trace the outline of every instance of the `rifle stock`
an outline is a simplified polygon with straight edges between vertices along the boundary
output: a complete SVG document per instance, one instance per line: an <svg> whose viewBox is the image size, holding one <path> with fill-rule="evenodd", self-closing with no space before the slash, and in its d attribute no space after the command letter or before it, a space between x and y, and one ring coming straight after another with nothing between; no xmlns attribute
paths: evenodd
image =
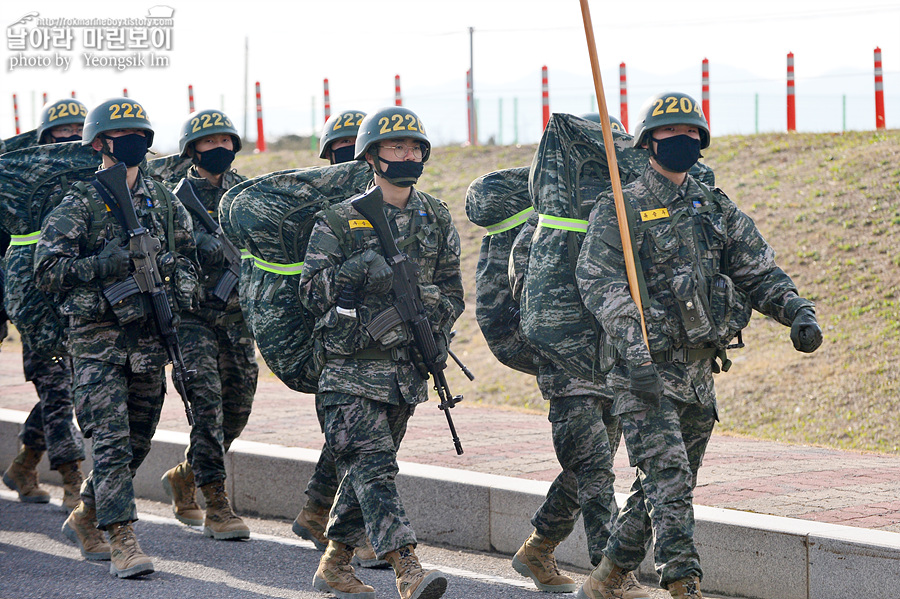
<svg viewBox="0 0 900 599"><path fill-rule="evenodd" d="M157 268L156 257L162 248L159 239L152 236L140 223L132 203L132 197L126 181L126 168L124 164L118 163L112 167L98 171L96 177L118 206L129 238L129 245L135 270L131 278L140 291L149 295L154 316L168 356L173 365L172 378L177 390L183 401L188 422L192 427L194 422L191 406L187 394L185 383L190 380L192 373L185 367L168 298Z"/></svg>
<svg viewBox="0 0 900 599"><path fill-rule="evenodd" d="M223 244L227 268L220 277L213 289L212 295L225 304L239 279L241 264L241 253L225 235L220 225L214 220L196 195L193 186L187 178L183 178L176 187L173 192L187 209L200 220L206 230Z"/></svg>
<svg viewBox="0 0 900 599"><path fill-rule="evenodd" d="M462 395L453 396L450 390L443 372L446 366L445 362L438 362L439 352L424 305L418 295L418 281L419 269L398 249L383 211L383 195L380 187L376 187L350 202L351 206L369 221L381 244L387 261L394 273L392 287L395 297L395 306L402 319L411 330L414 344L422 356L440 400L440 408L445 414L457 454L462 455L463 449L449 410L463 399Z"/></svg>

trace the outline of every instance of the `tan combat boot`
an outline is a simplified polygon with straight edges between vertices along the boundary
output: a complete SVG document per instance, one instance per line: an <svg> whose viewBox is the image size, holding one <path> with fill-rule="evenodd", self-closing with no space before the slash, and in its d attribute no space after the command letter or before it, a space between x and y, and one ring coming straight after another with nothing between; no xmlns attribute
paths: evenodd
<svg viewBox="0 0 900 599"><path fill-rule="evenodd" d="M6 486L18 493L20 501L28 503L49 503L50 494L38 485L38 474L36 468L44 452L35 450L23 445L10 466L3 474L2 479Z"/></svg>
<svg viewBox="0 0 900 599"><path fill-rule="evenodd" d="M396 574L396 580L401 599L437 599L442 597L447 587L447 579L441 572L434 570L424 572L411 544L397 550L389 552L385 555L385 559L390 563Z"/></svg>
<svg viewBox="0 0 900 599"><path fill-rule="evenodd" d="M168 471L161 477L161 482L168 497L172 499L174 512L176 519L190 526L199 526L203 524L203 513L196 501L196 489L194 476L188 461L183 461Z"/></svg>
<svg viewBox="0 0 900 599"><path fill-rule="evenodd" d="M245 539L250 537L250 531L242 519L235 514L230 504L224 485L224 480L218 480L201 487L206 503L206 513L203 534L216 540L239 539Z"/></svg>
<svg viewBox="0 0 900 599"><path fill-rule="evenodd" d="M80 467L80 461L73 461L60 465L57 469L63 480L63 487L64 493L62 503L63 508L69 511L74 510L80 502L80 490L83 480L83 476Z"/></svg>
<svg viewBox="0 0 900 599"><path fill-rule="evenodd" d="M335 541L329 541L314 576L313 587L320 592L331 593L341 599L375 599L375 594L374 588L365 584L357 578L350 562L353 552L353 547Z"/></svg>
<svg viewBox="0 0 900 599"><path fill-rule="evenodd" d="M673 599L703 599L699 586L699 578L695 576L680 579L666 586Z"/></svg>
<svg viewBox="0 0 900 599"><path fill-rule="evenodd" d="M553 551L559 543L551 541L534 531L517 552L512 561L513 568L520 574L533 580L538 589L547 592L568 593L575 592L578 587L577 583L571 578L560 573Z"/></svg>
<svg viewBox="0 0 900 599"><path fill-rule="evenodd" d="M103 534L98 528L95 508L86 506L83 502L79 502L75 509L71 512L62 527L62 534L77 545L85 559L101 561L110 560L110 547Z"/></svg>
<svg viewBox="0 0 900 599"><path fill-rule="evenodd" d="M365 544L359 547L355 548L352 560L352 565L373 569L382 569L389 568L390 564L385 560L378 558L372 545L369 539L366 537Z"/></svg>
<svg viewBox="0 0 900 599"><path fill-rule="evenodd" d="M110 574L122 578L131 578L155 572L152 561L141 549L136 538L132 525L128 523L116 523L107 527L111 551L111 557Z"/></svg>
<svg viewBox="0 0 900 599"><path fill-rule="evenodd" d="M325 529L327 524L330 508L308 500L296 518L292 526L292 531L299 536L314 543L317 549L321 551L325 550L328 544L328 540L325 536Z"/></svg>
<svg viewBox="0 0 900 599"><path fill-rule="evenodd" d="M601 562L591 573L579 591L577 599L651 599L649 591L639 584L633 573L622 568L612 562L609 558L604 556Z"/></svg>

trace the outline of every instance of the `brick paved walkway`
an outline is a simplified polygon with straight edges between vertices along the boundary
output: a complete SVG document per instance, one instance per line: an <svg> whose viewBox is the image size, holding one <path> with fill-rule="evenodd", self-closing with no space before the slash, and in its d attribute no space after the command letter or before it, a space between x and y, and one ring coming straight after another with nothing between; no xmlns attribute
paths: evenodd
<svg viewBox="0 0 900 599"><path fill-rule="evenodd" d="M695 504L882 530L900 532L900 457L794 445L714 434L709 445L695 494ZM559 471L550 437L550 425L545 415L460 404L451 412L465 452L462 456L456 456L443 413L434 401L421 405L412 419L399 458L406 461L537 480L551 481ZM319 449L323 441L314 412L313 397L293 392L267 371L261 378L253 412L241 439L274 444ZM20 355L13 346L0 351L0 408L29 411L38 399L32 385L24 381ZM159 429L188 432L181 401L170 386ZM616 491L627 492L632 477L623 446L616 460Z"/></svg>

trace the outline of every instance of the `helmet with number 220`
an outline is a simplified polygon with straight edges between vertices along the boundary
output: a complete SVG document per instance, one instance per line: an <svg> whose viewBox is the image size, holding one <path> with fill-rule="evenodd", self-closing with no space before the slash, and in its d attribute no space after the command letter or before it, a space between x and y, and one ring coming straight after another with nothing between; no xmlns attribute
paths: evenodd
<svg viewBox="0 0 900 599"><path fill-rule="evenodd" d="M638 121L634 131L633 147L640 147L648 141L649 133L654 129L669 125L689 125L697 127L700 133L701 149L707 148L710 143L710 133L708 124L702 111L702 106L690 96L679 92L665 92L652 97L644 103L638 114Z"/></svg>
<svg viewBox="0 0 900 599"><path fill-rule="evenodd" d="M88 113L87 108L83 103L73 98L67 98L61 100L46 104L42 110L40 118L40 122L37 129L37 137L40 140L45 132L57 126L77 124L80 125L84 123Z"/></svg>
<svg viewBox="0 0 900 599"><path fill-rule="evenodd" d="M385 140L403 138L409 138L417 140L423 143L425 147L422 159L423 163L427 161L430 155L431 145L421 121L418 116L409 109L399 106L394 106L381 109L374 113L366 116L360 125L355 146L355 160L364 159L372 145Z"/></svg>

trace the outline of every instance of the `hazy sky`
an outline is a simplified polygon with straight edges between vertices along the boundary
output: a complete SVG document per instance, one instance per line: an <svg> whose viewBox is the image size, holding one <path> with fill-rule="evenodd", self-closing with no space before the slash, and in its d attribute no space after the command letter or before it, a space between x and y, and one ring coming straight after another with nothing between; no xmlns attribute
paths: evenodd
<svg viewBox="0 0 900 599"><path fill-rule="evenodd" d="M7 36L0 48L3 67L0 104L0 138L14 135L11 94L18 94L21 129L31 129L45 92L51 100L75 93L90 107L128 88L130 96L144 104L157 131L158 148L171 149L188 110L187 85L194 85L196 108L223 108L243 131L245 98L244 45L249 38L249 81L261 81L267 138L291 132L307 135L323 121L322 79L329 78L333 111L349 108L371 111L394 102L394 75L400 74L405 105L418 112L438 142L461 141L465 134L465 74L470 62L469 26L474 28L474 71L482 137L498 134L505 140L536 141L540 133L540 68L549 67L552 110L583 113L591 108L592 81L579 1L573 0L387 0L247 1L45 2L32 0L26 3L3 2L0 17ZM843 95L851 113L849 128L873 127L873 49L880 45L884 62L888 127L900 125L900 2L883 0L705 1L590 1L608 106L618 116L618 64L627 62L631 118L646 97L670 87L700 96L700 61L710 59L712 78L711 124L721 132L753 132L753 93L761 94L763 130L783 129L786 53L795 53L798 96L810 105L798 119L800 129L841 128L838 112ZM85 48L87 26L58 27L53 36L72 31L71 50L59 46L21 52L9 49L17 21L35 11L41 19L142 18L156 5L174 8L170 48L155 51L170 62L167 67L138 66L125 69L85 65L87 52L97 61L148 54L148 50L108 49ZM255 105L251 89L249 128L251 140L256 137ZM51 60L51 66L12 66L37 57ZM809 116L821 106L835 119L825 123ZM61 56L70 60L67 71L57 65ZM126 39L132 32L142 27L125 27Z"/></svg>

